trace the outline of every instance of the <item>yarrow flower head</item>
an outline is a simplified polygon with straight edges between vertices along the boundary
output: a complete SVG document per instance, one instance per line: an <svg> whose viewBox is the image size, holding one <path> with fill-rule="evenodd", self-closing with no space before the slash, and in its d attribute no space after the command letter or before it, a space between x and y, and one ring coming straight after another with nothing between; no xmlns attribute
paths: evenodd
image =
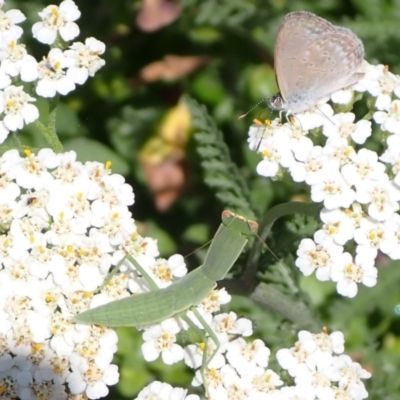
<svg viewBox="0 0 400 400"><path fill-rule="evenodd" d="M75 84L72 78L66 75L65 69L73 66L72 60L66 57L60 49L56 48L50 50L48 56L38 64L38 80L36 88L36 93L40 96L45 97L53 97L58 93L65 95L75 89Z"/></svg>
<svg viewBox="0 0 400 400"><path fill-rule="evenodd" d="M365 76L351 88L360 94L354 98L350 89L342 90L331 95L332 107L328 104L295 115L291 122L281 123L279 119L263 123L259 121L250 127L248 143L251 150L260 152L262 158L257 167L257 172L263 176L278 178L287 172L295 182L304 182L309 188L311 200L324 206L320 214L321 219L324 224L323 228L315 233L314 240L306 239L301 241L297 254L296 266L307 276L315 271L319 280L331 280L337 283L337 292L345 296L355 297L358 285L374 286L377 281L377 270L372 262L380 251L395 259L399 259L400 236L396 222L399 215L400 187L399 171L400 99L400 78L392 74L383 65L373 66L364 61L362 68ZM372 98L371 120L360 119L352 112L334 112L335 105L351 107L353 102L361 97L361 93ZM380 129L386 138L386 147L382 155L362 147L372 135L373 129ZM283 139L288 145L287 132L299 131L299 126L302 132L302 140L295 146L276 145ZM344 251L343 246L350 242L355 243L355 255ZM359 217L352 219L351 214L356 207L359 211Z"/></svg>
<svg viewBox="0 0 400 400"><path fill-rule="evenodd" d="M66 95L76 88L76 84L84 84L88 77L92 77L106 63L99 56L105 52L105 45L94 38L85 39L85 44L79 42L71 43L69 49L63 50L67 43L79 35L79 27L75 22L80 16L80 12L72 0L65 0L59 6L51 5L38 14L44 19L33 26L34 37L43 43L54 45L48 54L39 62L31 55L25 45L18 42L23 31L17 24L25 20L25 16L18 10L2 11L5 2L1 3L0 14L1 23L0 28L0 143L4 142L10 131L14 132L23 129L25 125L38 120L39 112L36 106L31 103L37 99L25 93L30 89L11 84L19 79L19 85L29 82L33 83L37 95L46 98L53 98L57 95ZM38 123L37 127L41 129L42 125ZM49 134L48 130L43 134Z"/></svg>
<svg viewBox="0 0 400 400"><path fill-rule="evenodd" d="M277 359L282 368L287 371L293 378L298 387L307 392L310 399L333 399L337 398L350 399L363 399L369 396L361 379L367 379L371 377L370 373L362 368L358 363L352 361L348 356L341 354L344 349L344 340L342 332L334 332L329 335L325 332L318 334L312 334L306 331L301 331L298 336L299 340L292 349L282 349L277 352ZM288 390L282 389L282 393Z"/></svg>
<svg viewBox="0 0 400 400"><path fill-rule="evenodd" d="M25 20L26 18L20 10L10 10L5 12L0 9L0 48L7 44L12 40L18 40L22 35L23 29L17 25Z"/></svg>
<svg viewBox="0 0 400 400"><path fill-rule="evenodd" d="M117 349L117 337L113 329L72 323L73 316L92 307L131 295L149 291L149 277L163 287L167 287L188 273L181 255L174 255L167 260L159 258L156 243L153 239L140 236L128 208L134 201L132 189L121 176L114 174L103 164L90 162L83 164L77 161L75 152L56 154L51 150L43 149L37 154L28 151L22 156L15 150L7 151L0 159L1 184L0 221L0 313L3 321L0 327L0 340L3 350L0 387L8 389L1 394L8 398L30 398L39 392L47 398L67 399L67 392L95 399L108 395L108 386L116 383L119 377L118 370L112 363L112 358ZM189 327L187 318L173 318L143 328L143 356L148 362L160 357L168 365L184 360L188 366L197 370L193 383L198 385L203 383L211 399L229 399L240 393L255 399L267 393L279 395L283 382L276 373L268 368L270 351L260 339L245 341L253 332L251 321L232 312L214 315L222 304L229 302L230 296L223 289L213 292L197 307L197 313L187 313L193 324L200 326L198 316L208 322L219 342L219 349L213 337L206 335L206 343L189 344L183 347L178 343L178 334ZM331 351L343 352L343 335L336 333L320 336L302 332L301 339L312 365L331 368ZM198 399L195 395L186 396L185 390L154 382L139 394L138 400L156 394L162 399ZM92 294L104 281L112 267L122 263L120 270L109 279L100 292ZM354 365L346 359L337 362L336 377L345 367L348 371ZM213 357L202 376L199 369L204 363L203 353ZM361 381L355 379L351 387L360 391L363 387ZM135 263L124 257L129 252ZM365 373L360 370L358 376L365 379Z"/></svg>
<svg viewBox="0 0 400 400"><path fill-rule="evenodd" d="M73 0L64 0L59 6L51 5L47 6L39 15L42 19L42 22L35 23L32 28L33 36L43 43L50 45L56 41L58 33L64 41L68 41L72 40L79 35L79 28L75 21L82 15Z"/></svg>
<svg viewBox="0 0 400 400"><path fill-rule="evenodd" d="M112 173L109 165L96 162L78 163L75 152L57 153L48 148L36 152L9 150L0 157L0 332L1 353L0 398L36 399L99 398L109 395L109 386L116 384L119 378L118 367L112 363L118 340L115 331L104 326L88 324L77 315L98 306L129 297L146 299L150 291L159 289L160 309L170 293L177 308L166 303L166 319L154 318L155 323L141 327L143 342L141 348L144 360L152 361L160 357L167 366L183 360L194 371L193 386L203 385L209 400L262 399L283 400L298 397L312 400L336 397L358 400L367 396L362 379L369 378L370 374L344 354L344 339L341 332L313 334L302 330L294 349L282 349L278 360L291 377L281 377L269 367L271 351L261 339L249 339L253 332L252 322L233 313L220 313L221 306L230 302L231 297L225 289L213 289L199 304L181 303L178 292L166 290L187 275L183 256L176 254L166 259L160 258L156 240L140 235L129 208L134 202L133 190L120 175ZM371 125L346 114L336 119L337 129L324 129L328 146L315 146L306 130L321 127L326 116L335 118L329 105L322 105L323 116L312 113L299 117L296 125L268 123L268 136L260 133L260 125L252 130L251 148L262 152L264 159L257 168L262 175L275 177L285 169L290 170L294 180L312 185L313 200L324 202L324 227L299 247L297 265L306 275L315 272L320 280L335 280L340 294L355 296L358 282L371 287L376 283L376 270L368 257L386 249L393 256L400 253L396 246L400 222L397 218L398 190L382 167L384 162L393 162L392 174L398 174L397 159L397 152L392 147L381 160L370 153L351 151L349 140L362 144L370 135ZM37 62L19 40L23 31L17 24L26 19L19 10L1 11L4 2L0 1L0 142L4 141L10 131L14 132L39 119L39 110L33 103L37 100L24 90L23 82L29 82L38 96L57 99L59 95L66 95L94 75L105 63L99 56L105 52L104 44L92 37L82 42L68 43L79 35L78 21L81 12L72 0L64 0L59 6L49 5L38 15L43 19L32 27L33 36L39 41L53 46L46 56ZM139 393L137 399L198 400L198 396L165 383L153 382ZM396 126L396 104L388 104L386 91L378 111L388 114L375 116L385 121L388 130ZM183 330L195 330L202 342L182 343ZM344 245L353 238L358 243L356 256L344 252ZM51 122L46 128L38 121L37 126L49 139L55 128ZM342 104L350 98L347 90L333 98ZM341 170L341 166L349 166L345 177Z"/></svg>
<svg viewBox="0 0 400 400"><path fill-rule="evenodd" d="M105 64L105 61L100 58L99 55L103 54L105 50L105 44L93 38L87 38L85 44L78 42L73 43L70 47L70 49L64 52L65 56L73 60L73 65L68 69L67 74L72 77L75 83L80 84L84 84L90 75L92 78L96 72Z"/></svg>
<svg viewBox="0 0 400 400"><path fill-rule="evenodd" d="M116 349L117 338L114 331L104 328L74 325L71 320L72 315L89 307L88 288L94 290L103 280L111 266L113 255L120 247L110 244L111 238L103 233L111 227L111 221L119 222L119 234L122 240L133 241L135 237L144 244L147 240L137 235L136 228L127 207L133 203L132 189L126 185L121 177L114 175L100 163L82 164L76 161L76 154L72 152L58 155L47 148L36 154L29 152L22 158L15 149L7 152L0 158L2 189L0 218L1 222L0 311L2 318L0 337L4 356L8 359L8 366L3 365L0 386L9 388L1 394L8 398L31 398L36 392L47 398L67 399L67 388L74 394L86 393L89 398L100 398L108 393L107 385L116 384L119 375L116 366L111 364L112 356ZM103 215L107 211L114 217L92 226L91 219L97 220L95 206L99 202L103 203ZM114 296L126 294L127 280L115 280ZM146 246L140 247L142 256L146 257ZM118 216L115 209L126 210ZM22 381L19 377L23 375L27 378ZM107 197L112 202L104 202Z"/></svg>
<svg viewBox="0 0 400 400"><path fill-rule="evenodd" d="M5 128L11 131L21 130L25 124L29 124L37 119L39 115L39 112L36 106L30 103L37 100L25 93L22 87L16 87L12 85L6 88L1 94L0 101L0 113L5 114L3 121Z"/></svg>
<svg viewBox="0 0 400 400"><path fill-rule="evenodd" d="M7 76L15 77L19 76L23 82L31 82L37 79L38 75L37 61L33 56L29 55L24 45L18 43L14 40L11 40L6 47L1 48L0 51L1 71Z"/></svg>
<svg viewBox="0 0 400 400"><path fill-rule="evenodd" d="M186 396L187 390L180 388L174 388L170 385L159 381L155 381L142 390L134 400L155 400L153 399L162 400L200 400L199 396L195 395L190 395Z"/></svg>

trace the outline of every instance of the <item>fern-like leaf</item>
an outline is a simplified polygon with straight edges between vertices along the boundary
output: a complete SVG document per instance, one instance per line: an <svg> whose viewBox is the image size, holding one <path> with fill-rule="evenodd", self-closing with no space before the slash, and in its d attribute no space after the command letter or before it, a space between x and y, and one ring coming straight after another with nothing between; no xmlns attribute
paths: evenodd
<svg viewBox="0 0 400 400"><path fill-rule="evenodd" d="M202 160L202 165L204 172L205 183L216 192L216 196L223 204L223 206L239 214L251 219L255 219L254 209L251 204L250 195L249 190L237 166L231 159L229 149L224 140L221 132L207 112L205 106L199 104L193 99L186 97L185 101L192 115L192 124L197 133L194 135L197 145L197 151Z"/></svg>

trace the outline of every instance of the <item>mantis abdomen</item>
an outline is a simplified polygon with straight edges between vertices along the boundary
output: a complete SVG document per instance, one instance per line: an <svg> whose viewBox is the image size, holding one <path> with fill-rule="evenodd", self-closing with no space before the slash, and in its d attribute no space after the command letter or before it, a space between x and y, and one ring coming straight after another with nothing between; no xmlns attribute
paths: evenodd
<svg viewBox="0 0 400 400"><path fill-rule="evenodd" d="M165 319L173 316L201 302L216 285L215 281L211 281L205 274L203 268L199 267L182 278L177 282L166 288L127 297L95 308L75 316L75 320L78 324L82 317L82 323L89 324L103 325L112 327L125 326L142 326L160 322Z"/></svg>

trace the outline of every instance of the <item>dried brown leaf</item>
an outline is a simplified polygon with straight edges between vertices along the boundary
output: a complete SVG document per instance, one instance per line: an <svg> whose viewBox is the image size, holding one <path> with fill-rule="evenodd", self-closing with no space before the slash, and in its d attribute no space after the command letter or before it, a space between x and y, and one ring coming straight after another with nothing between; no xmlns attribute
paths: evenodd
<svg viewBox="0 0 400 400"><path fill-rule="evenodd" d="M171 1L165 0L143 0L141 9L136 19L136 23L139 29L148 32L152 32L172 23L179 17L182 8L180 4Z"/></svg>
<svg viewBox="0 0 400 400"><path fill-rule="evenodd" d="M186 56L166 55L163 60L154 62L149 64L143 68L141 70L139 74L142 80L146 82L152 82L160 80L176 80L191 73L200 67L208 61L210 57L204 56Z"/></svg>

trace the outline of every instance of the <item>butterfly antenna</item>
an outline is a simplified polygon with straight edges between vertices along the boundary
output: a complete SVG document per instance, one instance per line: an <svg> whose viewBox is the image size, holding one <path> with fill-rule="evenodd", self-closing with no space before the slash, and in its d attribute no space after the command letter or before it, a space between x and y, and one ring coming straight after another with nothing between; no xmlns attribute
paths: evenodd
<svg viewBox="0 0 400 400"><path fill-rule="evenodd" d="M257 107L263 102L264 102L266 98L261 99L259 102L258 102L245 113L239 116L238 119L241 119L245 117L252 111Z"/></svg>

